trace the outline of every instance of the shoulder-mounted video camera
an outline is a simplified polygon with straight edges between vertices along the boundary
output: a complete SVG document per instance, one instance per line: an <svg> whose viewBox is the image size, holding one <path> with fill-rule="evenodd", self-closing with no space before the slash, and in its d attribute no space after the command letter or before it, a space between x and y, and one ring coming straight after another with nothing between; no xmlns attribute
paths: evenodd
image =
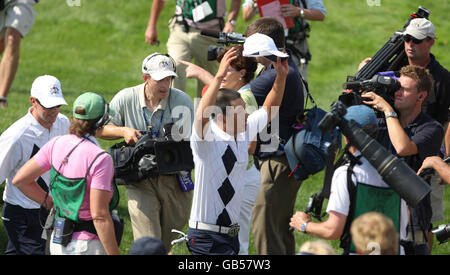
<svg viewBox="0 0 450 275"><path fill-rule="evenodd" d="M370 80L355 81L351 81L343 83L343 89L346 90L343 94L339 96L339 100L343 103L348 107L362 104L361 94L365 92L374 92L382 97L392 106L394 102L394 95L396 91L400 89L401 85L394 77L376 74Z"/></svg>
<svg viewBox="0 0 450 275"><path fill-rule="evenodd" d="M108 153L112 156L114 168L114 179L118 185L126 185L137 182L144 178L152 177L156 177L160 175L171 175L176 174L182 171L191 171L194 167L192 152L190 146L190 142L185 140L177 141L173 140L170 134L170 129L173 123L164 125L165 135L163 138L154 138L150 132L142 132L143 134L134 146L129 145L125 142L118 143L109 148Z"/></svg>
<svg viewBox="0 0 450 275"><path fill-rule="evenodd" d="M352 92L343 94L339 99L341 101L348 107L354 105L362 104L360 96L363 91L371 90L381 96L392 106L393 100L393 93L397 90L396 86L395 79L389 79L383 76L378 76L378 72L399 71L403 64L407 63L404 47L403 33L410 23L410 21L416 18L428 18L430 14L430 11L420 5L417 11L411 14L406 21L402 29L395 32L388 40L372 57L370 61L366 64L353 76L347 76L347 82L343 84L344 89L349 89L354 91Z"/></svg>

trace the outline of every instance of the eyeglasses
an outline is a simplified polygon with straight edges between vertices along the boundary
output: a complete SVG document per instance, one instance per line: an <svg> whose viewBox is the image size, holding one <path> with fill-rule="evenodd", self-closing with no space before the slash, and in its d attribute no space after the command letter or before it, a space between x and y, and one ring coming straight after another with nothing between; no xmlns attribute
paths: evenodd
<svg viewBox="0 0 450 275"><path fill-rule="evenodd" d="M404 41L408 43L412 41L415 44L421 44L425 39L429 39L428 38L422 39L417 39L409 35L404 35L403 38Z"/></svg>

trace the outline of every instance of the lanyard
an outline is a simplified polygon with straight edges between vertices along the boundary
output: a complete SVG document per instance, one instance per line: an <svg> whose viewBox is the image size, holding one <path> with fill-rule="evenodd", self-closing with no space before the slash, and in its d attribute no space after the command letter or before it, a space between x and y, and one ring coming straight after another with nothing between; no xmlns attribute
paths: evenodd
<svg viewBox="0 0 450 275"><path fill-rule="evenodd" d="M152 134L152 136L156 138L160 136L159 135L162 123L165 110L164 109L161 115L158 129L155 133L155 131L153 131L153 127L150 128L150 130ZM143 114L144 120L146 127L146 129L149 129L148 121L147 120L147 116L146 116L144 108L142 108L142 112Z"/></svg>

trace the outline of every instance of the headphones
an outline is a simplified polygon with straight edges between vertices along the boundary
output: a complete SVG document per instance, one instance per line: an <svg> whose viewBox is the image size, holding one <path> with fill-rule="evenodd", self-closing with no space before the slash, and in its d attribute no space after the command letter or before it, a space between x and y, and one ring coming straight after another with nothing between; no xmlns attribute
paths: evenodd
<svg viewBox="0 0 450 275"><path fill-rule="evenodd" d="M143 73L147 73L148 68L147 68L146 64L154 57L159 55L168 57L171 60L172 64L172 69L176 74L176 63L174 59L168 54L166 54L156 53L152 54L145 59L143 63L143 67L142 67L145 72Z"/></svg>
<svg viewBox="0 0 450 275"><path fill-rule="evenodd" d="M109 114L109 105L106 100L102 97L104 101L105 106L104 108L105 112L104 113L98 120L95 124L94 127L97 129L101 128L109 122L111 118Z"/></svg>

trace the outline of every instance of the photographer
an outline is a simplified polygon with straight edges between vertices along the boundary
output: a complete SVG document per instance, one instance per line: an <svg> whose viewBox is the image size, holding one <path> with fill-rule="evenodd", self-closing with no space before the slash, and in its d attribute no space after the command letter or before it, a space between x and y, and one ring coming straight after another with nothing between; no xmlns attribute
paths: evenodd
<svg viewBox="0 0 450 275"><path fill-rule="evenodd" d="M200 34L200 30L209 29L230 33L235 31L235 27L240 8L241 0L233 0L229 1L221 0L177 0L175 14L169 22L169 28L170 34L167 43L167 49L169 54L176 60L190 61L194 59L196 64L213 74L217 71L217 63L207 61L206 54L209 45L216 44L215 39ZM154 0L152 4L148 25L145 34L146 43L153 45L158 45L157 22L167 0ZM174 80L174 87L184 91L186 86L185 68L182 64L177 64L177 69L179 77ZM200 97L203 85L198 80L196 97ZM225 22L227 2L231 2L228 15Z"/></svg>
<svg viewBox="0 0 450 275"><path fill-rule="evenodd" d="M101 138L112 139L124 138L126 143L132 145L136 143L141 135L141 131L149 131L154 138L160 138L164 136L163 129L165 124L174 122L183 124L183 138L187 138L190 134L190 130L193 119L193 105L189 96L180 90L170 87L171 79L177 77L174 60L168 55L155 53L148 56L143 60L142 68L144 83L139 85L121 90L111 101L111 106L116 112L110 123L104 127ZM178 183L176 175L160 175L154 178L145 178L138 182L131 182L126 186L128 198L128 208L132 224L134 239L138 239L145 236L160 238L169 252L172 238L171 228L183 228L188 219L192 196L192 192L182 192Z"/></svg>
<svg viewBox="0 0 450 275"><path fill-rule="evenodd" d="M383 180L377 171L345 137L347 145L347 157L349 161L344 165L336 169L333 175L329 201L328 203L327 210L329 217L327 221L320 223L311 222L311 217L306 213L299 211L291 218L290 226L299 231L326 239L336 239L341 238L341 246L344 250L344 254L356 253L356 251L352 246L350 231L350 227L357 214L362 214L373 211L381 212L395 221L396 229L402 239L406 239L406 229L408 222L407 206L404 200L400 200L400 198ZM345 117L348 121L352 120L368 134L374 138L378 135L378 129L376 115L369 107L362 105L356 105L348 108ZM357 191L361 194L368 194L364 197L356 196Z"/></svg>
<svg viewBox="0 0 450 275"><path fill-rule="evenodd" d="M293 58L304 80L307 80L308 72L308 65L311 59L311 56L307 39L309 36L310 26L307 20L316 21L323 21L327 13L322 0L291 0L289 4L284 4L280 6L280 12L282 17L287 18L293 18L295 26L289 29L286 37L287 47L293 55ZM245 21L250 21L258 12L258 6L255 0L245 0L243 7L243 17Z"/></svg>
<svg viewBox="0 0 450 275"><path fill-rule="evenodd" d="M401 157L415 172L419 169L424 159L429 156L434 156L439 154L440 146L444 133L442 126L436 121L422 111L422 105L432 89L432 78L428 70L422 67L409 65L401 68L399 81L401 88L395 92L395 97L394 106L390 106L382 97L372 91L362 95L363 102L382 113L386 116L379 121L380 131L378 141L387 148L395 155ZM409 236L410 240L414 240L418 243L427 243L427 233L431 228L431 219L432 213L430 199L428 194L416 208L411 208L411 219L410 223L415 235Z"/></svg>
<svg viewBox="0 0 450 275"><path fill-rule="evenodd" d="M409 24L403 33L403 39L404 53L406 57L401 66L414 65L428 69L433 79L433 87L422 106L423 112L439 122L445 130L444 141L445 148L441 148L445 158L450 156L450 127L447 126L450 119L449 106L450 108L450 72L439 63L431 52L431 50L436 41L436 33L435 28L432 22L424 18L416 18L411 20ZM431 200L433 213L432 222L442 221L444 218L443 186L439 184L440 178L434 175L431 180ZM371 59L369 58L360 63L360 68Z"/></svg>

